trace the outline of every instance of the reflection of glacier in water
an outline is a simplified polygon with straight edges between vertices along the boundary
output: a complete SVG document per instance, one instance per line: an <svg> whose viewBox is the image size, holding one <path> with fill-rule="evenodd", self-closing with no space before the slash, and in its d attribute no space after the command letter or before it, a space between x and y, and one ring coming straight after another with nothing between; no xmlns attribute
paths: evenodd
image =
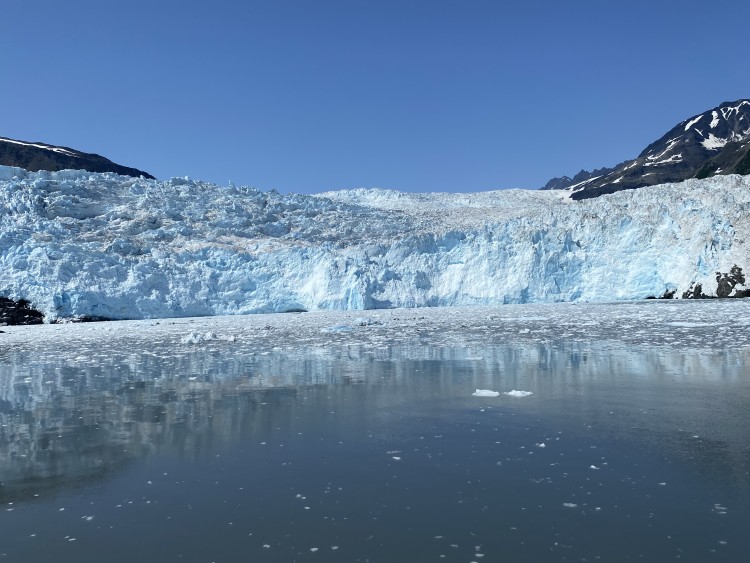
<svg viewBox="0 0 750 563"><path fill-rule="evenodd" d="M746 305L732 302L571 306L526 306L483 309L378 312L366 318L348 313L31 327L7 327L0 355L0 501L17 506L34 499L36 503L86 490L93 483L116 484L148 460L174 459L198 467L215 456L249 448L244 464L260 464L272 443L290 448L284 463L316 467L316 444L330 436L366 460L375 451L403 467L422 450L411 442L447 435L456 441L427 457L462 469L439 480L445 494L467 487L462 475L481 470L471 453L498 443L490 465L500 464L517 489L529 495L547 486L567 504L586 508L589 497L573 497L578 489L562 485L580 470L583 484L594 471L606 490L643 483L653 470L653 486L659 486L663 468L650 468L662 459L681 468L686 487L697 480L709 489L726 489L746 504L749 489L750 382L745 368L750 360ZM475 389L534 391L530 398L472 398ZM367 467L356 466L362 480L349 485L369 487L375 478ZM721 526L742 521L738 507L732 506ZM691 499L695 492L674 485L673 494ZM421 470L425 476L441 469L427 462ZM558 466L566 468L561 477L551 478ZM309 478L296 473L295 482Z"/></svg>
<svg viewBox="0 0 750 563"><path fill-rule="evenodd" d="M476 388L534 389L540 414L574 397L577 408L565 414L584 423L614 409L652 413L645 421L612 415L596 421L600 430L626 436L647 429L651 435L664 431L661 426L719 428L727 460L731 459L731 444L739 448L748 426L734 427L719 415L734 404L710 404L711 395L736 382L747 393L746 365L750 359L750 348L702 349L686 350L642 345L626 346L610 339L606 346L590 341L518 341L488 346L465 324L465 347L454 341L449 346L419 345L411 328L405 342L378 341L372 347L347 334L348 344L325 348L321 345L332 333L324 327L317 346L296 350L244 348L236 341L221 340L216 333L201 345L175 349L171 343L153 342L148 349L132 349L125 332L104 344L96 339L87 347L45 355L34 352L5 350L2 356L0 449L5 495L18 486L32 491L49 483L84 482L135 457L166 451L189 457L216 441L230 442L248 434L260 433L282 413L274 411L273 399L306 386L336 386L358 384L369 390L362 400L380 405L427 393L459 397ZM711 323L681 322L686 337L715 326ZM434 330L421 311L416 324ZM739 394L733 402L739 409L747 397ZM703 391L691 398L685 391L698 387ZM264 326L265 338L277 327ZM334 332L344 333L345 321Z"/></svg>

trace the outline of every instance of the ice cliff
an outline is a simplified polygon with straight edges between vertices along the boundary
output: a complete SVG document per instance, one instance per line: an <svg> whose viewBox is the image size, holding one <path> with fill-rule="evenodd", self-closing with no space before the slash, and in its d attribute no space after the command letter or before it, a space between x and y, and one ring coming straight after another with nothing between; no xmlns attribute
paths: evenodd
<svg viewBox="0 0 750 563"><path fill-rule="evenodd" d="M676 297L701 283L703 294L716 295L717 273L750 266L750 176L721 176L622 192L584 201L570 201L561 192L512 190L469 194L412 194L383 190L351 190L310 196L286 195L233 186L225 187L179 178L163 181L78 171L30 172L17 168L0 167L0 297L28 301L49 320L82 316L120 319L337 309L466 305L578 300L585 301L640 299L675 291Z"/></svg>

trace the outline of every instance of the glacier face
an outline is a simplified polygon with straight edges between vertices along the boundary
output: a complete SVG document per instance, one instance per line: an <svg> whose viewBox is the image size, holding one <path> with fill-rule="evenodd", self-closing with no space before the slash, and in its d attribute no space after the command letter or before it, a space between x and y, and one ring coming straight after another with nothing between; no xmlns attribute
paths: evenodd
<svg viewBox="0 0 750 563"><path fill-rule="evenodd" d="M750 231L750 176L722 176L617 193L590 200L569 201L556 192L512 190L467 194L411 194L385 190L348 190L316 195L284 195L235 186L225 187L179 178L163 181L78 171L34 172L0 166L0 296L27 300L50 320L80 316L120 319L233 314L303 310L470 305L557 301L605 301L659 296L674 288L679 296L695 282L703 284L704 293L715 293L717 271L727 272L735 264L748 271Z"/></svg>

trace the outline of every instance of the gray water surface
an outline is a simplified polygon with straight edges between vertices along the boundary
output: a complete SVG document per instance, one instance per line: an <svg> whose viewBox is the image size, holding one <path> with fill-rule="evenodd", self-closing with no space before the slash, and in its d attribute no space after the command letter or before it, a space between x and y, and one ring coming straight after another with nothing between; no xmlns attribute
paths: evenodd
<svg viewBox="0 0 750 563"><path fill-rule="evenodd" d="M0 553L6 561L144 562L323 561L743 561L747 555L750 503L750 349L741 338L747 327L728 326L716 305L664 308L654 304L618 304L585 308L501 308L491 313L498 330L489 330L487 310L387 312L363 320L352 316L269 316L264 318L59 327L14 328L0 351ZM654 323L616 332L594 322L622 324L646 316ZM472 397L476 389L499 390L499 397ZM514 389L534 392L523 399L501 394Z"/></svg>

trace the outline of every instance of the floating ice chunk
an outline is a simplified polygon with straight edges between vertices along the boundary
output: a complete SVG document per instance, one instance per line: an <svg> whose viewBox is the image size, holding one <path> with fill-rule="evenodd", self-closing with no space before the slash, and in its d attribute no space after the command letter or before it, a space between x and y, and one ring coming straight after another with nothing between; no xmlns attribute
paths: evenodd
<svg viewBox="0 0 750 563"><path fill-rule="evenodd" d="M188 338L194 343L199 343L204 341L208 341L216 339L215 333L209 331L203 334L197 333L191 333Z"/></svg>
<svg viewBox="0 0 750 563"><path fill-rule="evenodd" d="M526 397L534 394L534 393L530 391L516 390L515 389L507 392L502 393L505 395L515 397Z"/></svg>
<svg viewBox="0 0 750 563"><path fill-rule="evenodd" d="M367 326L380 325L383 323L373 318L367 317L359 317L353 320L353 324L357 326Z"/></svg>
<svg viewBox="0 0 750 563"><path fill-rule="evenodd" d="M181 339L181 344L198 344L209 341L218 341L218 340L230 342L234 342L236 339L234 336L222 337L211 331L205 332L207 333L192 332Z"/></svg>
<svg viewBox="0 0 750 563"><path fill-rule="evenodd" d="M546 448L546 443L541 442L543 443L538 443L535 445L539 448Z"/></svg>
<svg viewBox="0 0 750 563"><path fill-rule="evenodd" d="M565 502L567 503L563 503L563 506L569 508L577 508L578 506L577 504L573 503Z"/></svg>
<svg viewBox="0 0 750 563"><path fill-rule="evenodd" d="M497 397L501 394L500 393L496 391L481 389L476 389L476 391L472 394L473 396L482 397Z"/></svg>
<svg viewBox="0 0 750 563"><path fill-rule="evenodd" d="M592 465L591 464L590 469L595 470L599 470L600 468L595 465Z"/></svg>

